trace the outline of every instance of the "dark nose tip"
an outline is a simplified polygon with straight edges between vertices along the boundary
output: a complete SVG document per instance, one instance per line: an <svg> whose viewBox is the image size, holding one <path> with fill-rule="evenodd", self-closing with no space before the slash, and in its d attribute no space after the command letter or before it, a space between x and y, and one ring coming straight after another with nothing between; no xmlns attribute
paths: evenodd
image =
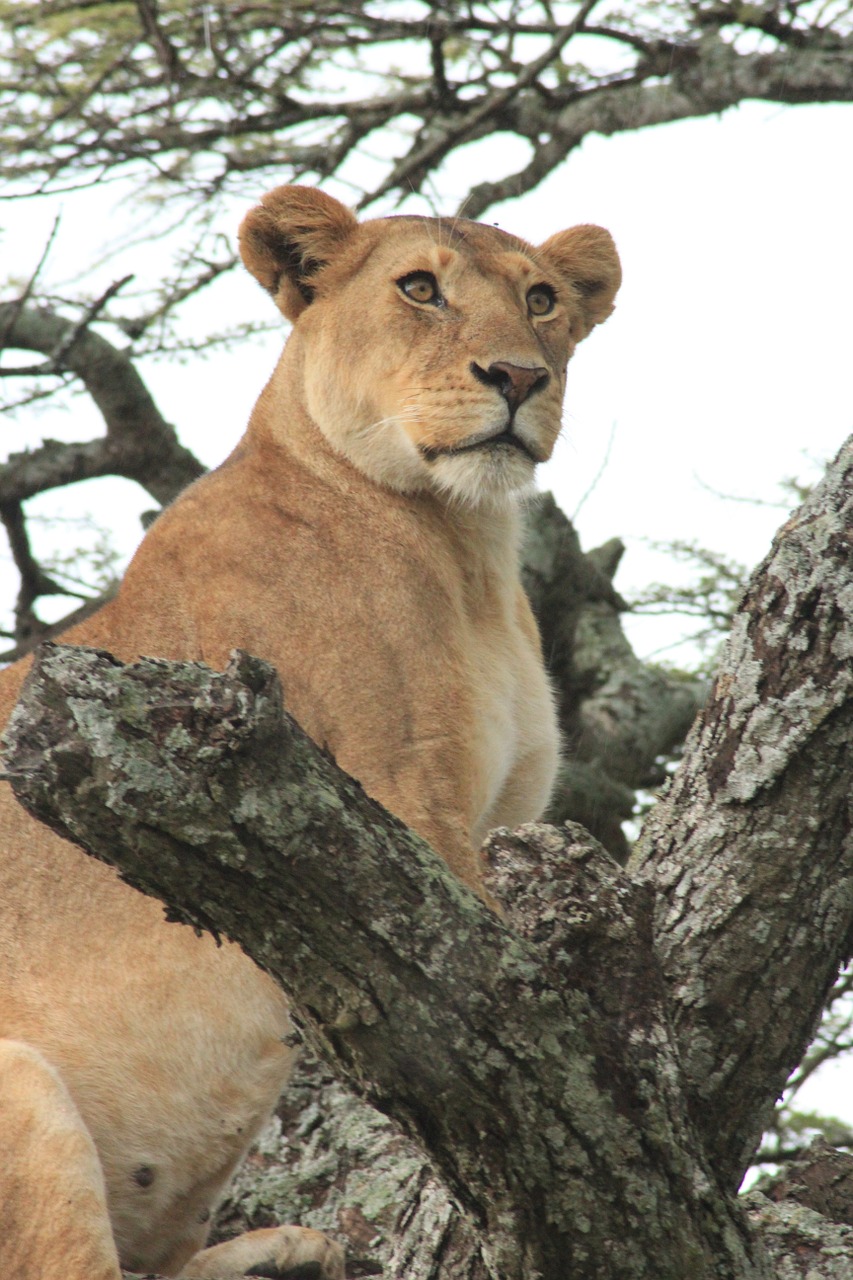
<svg viewBox="0 0 853 1280"><path fill-rule="evenodd" d="M493 363L485 370L475 363L471 364L471 369L477 379L486 385L495 387L507 402L513 415L518 407L535 392L544 388L549 380L549 373L545 368L520 366L507 362L499 361Z"/></svg>

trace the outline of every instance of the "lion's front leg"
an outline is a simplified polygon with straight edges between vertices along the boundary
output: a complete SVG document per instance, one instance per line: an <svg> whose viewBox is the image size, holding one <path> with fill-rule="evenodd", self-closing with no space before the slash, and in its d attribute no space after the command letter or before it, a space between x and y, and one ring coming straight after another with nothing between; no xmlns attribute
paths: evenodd
<svg viewBox="0 0 853 1280"><path fill-rule="evenodd" d="M290 1277L309 1277L313 1280L345 1280L344 1255L342 1249L320 1232L294 1225L248 1232L231 1240L204 1250L195 1255L179 1274L179 1280L239 1280L248 1275L276 1280L286 1280Z"/></svg>
<svg viewBox="0 0 853 1280"><path fill-rule="evenodd" d="M103 1175L93 1141L62 1079L37 1048L21 1041L0 1039L0 1211L0 1276L8 1280L120 1280L119 1263L107 1211Z"/></svg>

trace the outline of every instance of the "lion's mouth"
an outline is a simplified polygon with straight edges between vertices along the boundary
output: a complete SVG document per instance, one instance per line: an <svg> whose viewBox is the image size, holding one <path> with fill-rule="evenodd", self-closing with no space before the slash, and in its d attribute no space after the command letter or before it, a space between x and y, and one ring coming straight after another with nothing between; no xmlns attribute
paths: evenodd
<svg viewBox="0 0 853 1280"><path fill-rule="evenodd" d="M526 441L508 426L498 433L478 438L456 446L436 447L420 445L419 449L426 461L432 462L442 457L453 457L479 450L489 450L507 446L518 450L527 456L535 465L543 460L536 455Z"/></svg>

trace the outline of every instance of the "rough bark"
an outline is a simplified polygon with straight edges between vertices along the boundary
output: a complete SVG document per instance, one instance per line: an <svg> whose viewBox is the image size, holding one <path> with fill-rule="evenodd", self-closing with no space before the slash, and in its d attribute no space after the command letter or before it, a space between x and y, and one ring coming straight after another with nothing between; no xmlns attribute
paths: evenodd
<svg viewBox="0 0 853 1280"><path fill-rule="evenodd" d="M356 1095L305 1049L279 1105L276 1118L237 1177L215 1223L216 1238L226 1238L248 1229L292 1221L331 1233L346 1244L347 1276L383 1275L391 1280L488 1280L490 1275L473 1224L452 1197L420 1145L408 1139L394 1123Z"/></svg>
<svg viewBox="0 0 853 1280"><path fill-rule="evenodd" d="M383 1276L398 1280L484 1280L488 1276L469 1228L416 1147L406 1142L392 1125L363 1104L313 1061L287 1092L280 1109L286 1136L275 1125L239 1177L222 1216L227 1232L284 1221L296 1207L306 1225L337 1232L348 1240L348 1277ZM853 1268L853 1194L850 1187L850 1158L819 1143L788 1174L742 1198L748 1219L764 1245L774 1280L848 1280ZM395 1231L399 1233L399 1246L394 1248Z"/></svg>
<svg viewBox="0 0 853 1280"><path fill-rule="evenodd" d="M853 1227L853 1155L833 1149L823 1138L818 1138L799 1156L784 1166L776 1176L763 1180L759 1190L775 1202L790 1201L811 1209L835 1222Z"/></svg>
<svg viewBox="0 0 853 1280"><path fill-rule="evenodd" d="M707 1117L707 1137L720 1176L736 1187L786 1079L812 1035L840 962L849 956L853 934L853 853L850 781L853 758L853 445L850 439L809 501L781 528L770 553L751 578L707 704L688 739L682 766L647 824L630 871L657 886L656 948L667 975L675 1025L696 1113Z"/></svg>
<svg viewBox="0 0 853 1280"><path fill-rule="evenodd" d="M775 1204L756 1191L744 1198L749 1220L762 1239L776 1280L848 1280L853 1270L853 1229L846 1225L833 1222L813 1210L789 1201Z"/></svg>
<svg viewBox="0 0 853 1280"><path fill-rule="evenodd" d="M651 894L636 884L580 829L533 828L491 837L492 890L505 906L506 921L499 920L450 876L432 851L337 769L282 712L277 682L269 667L241 656L223 676L198 665L147 661L125 668L103 653L49 647L28 683L29 721L19 708L9 730L13 786L34 813L120 869L129 882L166 900L172 917L234 937L289 991L303 1033L349 1082L423 1144L478 1234L488 1274L508 1280L607 1278L759 1277L768 1274L732 1199L721 1195L686 1112L651 938Z"/></svg>

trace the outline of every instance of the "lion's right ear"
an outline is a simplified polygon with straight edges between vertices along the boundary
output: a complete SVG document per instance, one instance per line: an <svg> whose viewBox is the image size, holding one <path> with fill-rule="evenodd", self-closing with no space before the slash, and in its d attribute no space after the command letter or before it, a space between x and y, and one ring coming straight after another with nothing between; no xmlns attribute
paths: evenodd
<svg viewBox="0 0 853 1280"><path fill-rule="evenodd" d="M550 260L561 274L568 279L579 301L580 323L576 336L579 340L587 336L595 325L603 322L613 311L614 299L621 283L622 273L618 254L610 233L598 226L585 224L559 232L548 239L539 249L541 256Z"/></svg>
<svg viewBox="0 0 853 1280"><path fill-rule="evenodd" d="M287 319L295 320L314 298L313 279L331 259L359 224L352 212L335 199L317 189L300 186L281 186L268 193L244 219L239 232L240 252L245 265L272 296Z"/></svg>

